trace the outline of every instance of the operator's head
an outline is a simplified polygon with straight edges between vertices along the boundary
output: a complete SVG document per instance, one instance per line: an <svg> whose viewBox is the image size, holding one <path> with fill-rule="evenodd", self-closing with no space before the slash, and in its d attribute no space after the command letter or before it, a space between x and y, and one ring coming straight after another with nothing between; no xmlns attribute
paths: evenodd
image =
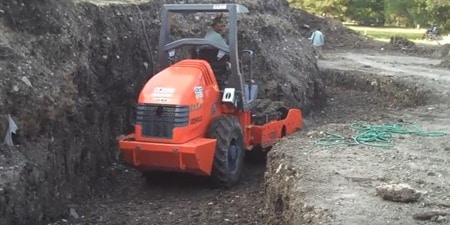
<svg viewBox="0 0 450 225"><path fill-rule="evenodd" d="M226 26L223 18L223 14L220 14L220 15L214 18L212 22L211 26L213 30L219 33L224 33L226 30Z"/></svg>

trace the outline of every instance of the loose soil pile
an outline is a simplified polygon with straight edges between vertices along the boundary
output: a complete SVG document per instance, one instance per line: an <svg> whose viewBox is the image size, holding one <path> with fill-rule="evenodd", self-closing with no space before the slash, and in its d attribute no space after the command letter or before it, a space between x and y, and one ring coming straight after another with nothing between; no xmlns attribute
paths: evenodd
<svg viewBox="0 0 450 225"><path fill-rule="evenodd" d="M446 56L448 57L445 57L439 65L442 67L447 68L449 68L450 70L450 56Z"/></svg>
<svg viewBox="0 0 450 225"><path fill-rule="evenodd" d="M398 37L394 36L390 38L390 42L389 43L393 46L400 49L404 50L409 49L416 47L415 43L411 41L406 38L402 37Z"/></svg>
<svg viewBox="0 0 450 225"><path fill-rule="evenodd" d="M449 68L450 70L450 44L446 44L436 50L434 53L434 57L435 56L442 59L441 63L438 65L445 68Z"/></svg>
<svg viewBox="0 0 450 225"><path fill-rule="evenodd" d="M361 35L357 32L346 27L339 21L329 18L319 17L306 11L296 8L291 9L292 13L292 19L297 26L297 29L301 32L303 37L310 37L311 33L316 29L321 28L321 30L325 36L325 44L324 48L338 48L342 47L353 48L372 48L380 45L380 44L367 37Z"/></svg>
<svg viewBox="0 0 450 225"><path fill-rule="evenodd" d="M438 59L440 59L446 57L450 55L450 44L444 44L444 45L437 47L435 51L433 52L432 57Z"/></svg>

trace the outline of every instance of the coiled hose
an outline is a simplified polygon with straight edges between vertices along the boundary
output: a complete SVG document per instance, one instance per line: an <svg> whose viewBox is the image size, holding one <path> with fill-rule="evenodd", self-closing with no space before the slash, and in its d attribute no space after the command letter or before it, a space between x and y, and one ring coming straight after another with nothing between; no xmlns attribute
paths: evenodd
<svg viewBox="0 0 450 225"><path fill-rule="evenodd" d="M426 131L416 124L402 123L387 123L379 125L366 124L362 123L354 123L350 126L354 129L354 134L349 138L344 137L343 135L330 132L325 132L325 137L317 139L315 142L316 145L326 146L347 145L364 145L376 147L384 147L386 148L393 147L392 140L393 134L405 134L426 137L441 137L447 135L447 132L433 131Z"/></svg>

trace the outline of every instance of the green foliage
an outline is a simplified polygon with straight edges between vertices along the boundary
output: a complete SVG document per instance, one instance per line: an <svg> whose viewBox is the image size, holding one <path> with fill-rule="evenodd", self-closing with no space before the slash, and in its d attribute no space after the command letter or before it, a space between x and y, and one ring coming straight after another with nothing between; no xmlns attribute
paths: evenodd
<svg viewBox="0 0 450 225"><path fill-rule="evenodd" d="M391 0L385 2L385 8L386 12L385 16L388 21L392 23L403 24L407 26L412 26L416 24L424 24L428 23L431 6L431 0Z"/></svg>
<svg viewBox="0 0 450 225"><path fill-rule="evenodd" d="M292 5L296 7L299 7L303 9L320 15L324 15L331 16L337 18L342 18L346 13L350 0L323 0L319 1L315 0L288 0L288 2Z"/></svg>
<svg viewBox="0 0 450 225"><path fill-rule="evenodd" d="M321 15L331 16L335 18L369 22L370 23L382 24L384 23L394 25L411 27L416 25L427 26L435 24L443 28L450 29L450 0L324 0L320 1L314 0L288 0L293 7L299 7L305 10Z"/></svg>
<svg viewBox="0 0 450 225"><path fill-rule="evenodd" d="M444 3L441 5L434 5L434 6L431 11L431 17L435 20L431 21L438 25L440 24L444 29L449 30L450 30L450 0L446 1L443 0L442 2L446 2L444 5Z"/></svg>
<svg viewBox="0 0 450 225"><path fill-rule="evenodd" d="M374 21L379 22L384 21L384 0L350 0L350 2L348 10L346 15L351 19L361 21Z"/></svg>

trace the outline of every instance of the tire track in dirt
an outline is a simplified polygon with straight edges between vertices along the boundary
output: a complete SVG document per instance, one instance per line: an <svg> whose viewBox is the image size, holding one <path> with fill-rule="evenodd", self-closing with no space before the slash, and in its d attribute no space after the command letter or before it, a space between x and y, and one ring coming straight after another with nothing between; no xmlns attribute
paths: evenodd
<svg viewBox="0 0 450 225"><path fill-rule="evenodd" d="M65 224L78 225L87 224L128 225L153 224L157 225L164 224L199 224L264 224L264 191L263 187L265 166L261 163L252 162L247 159L242 182L235 187L227 190L215 188L207 178L184 174L167 174L156 179L151 183L146 183L139 173L122 165L116 165L111 168L109 176L101 180L103 192L85 202L79 202L71 205L65 220L54 223L60 225ZM73 210L79 216L77 220Z"/></svg>

